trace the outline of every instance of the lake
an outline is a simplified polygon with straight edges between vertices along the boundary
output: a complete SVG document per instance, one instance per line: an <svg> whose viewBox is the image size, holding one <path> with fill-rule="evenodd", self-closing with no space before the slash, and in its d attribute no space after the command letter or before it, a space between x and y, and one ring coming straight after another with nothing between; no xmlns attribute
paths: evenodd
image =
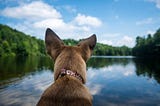
<svg viewBox="0 0 160 106"><path fill-rule="evenodd" d="M93 56L87 63L87 81L86 85L89 89L94 98L93 101L93 106L160 106L160 59L142 58L134 58L131 56ZM47 57L29 57L25 58L11 57L4 57L0 59L0 106L34 106L38 101L40 97L43 92L53 81L53 64L51 59Z"/></svg>

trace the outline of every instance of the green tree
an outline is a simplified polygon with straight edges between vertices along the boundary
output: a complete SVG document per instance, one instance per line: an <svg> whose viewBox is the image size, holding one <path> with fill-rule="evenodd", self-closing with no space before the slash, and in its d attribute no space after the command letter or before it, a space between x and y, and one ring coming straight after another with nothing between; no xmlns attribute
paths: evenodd
<svg viewBox="0 0 160 106"><path fill-rule="evenodd" d="M32 55L46 55L45 50L45 48L44 41L36 38L34 37L32 37L21 32L16 30L17 29L13 29L8 26L0 24L0 45L1 43L0 48L0 56L13 55L21 55L25 56Z"/></svg>
<svg viewBox="0 0 160 106"><path fill-rule="evenodd" d="M24 33L19 31L15 29L13 29L8 26L0 24L0 43L3 45L0 45L0 56L10 55L14 54L15 55L29 56L30 55L46 55L45 45L43 40L35 38L25 34ZM124 46L120 47L115 47L108 45L100 43L97 43L97 44L94 50L93 55L131 55L131 48L125 47ZM79 41L78 41L71 39L65 39L67 40L63 40L66 45L77 45Z"/></svg>
<svg viewBox="0 0 160 106"><path fill-rule="evenodd" d="M5 53L8 54L11 52L11 51L8 41L6 41L6 40L2 42L2 46Z"/></svg>
<svg viewBox="0 0 160 106"><path fill-rule="evenodd" d="M138 36L136 39L136 44L134 48L132 50L133 55L138 56L160 56L160 29L158 29L154 35L153 33L153 38L151 34L149 34L148 33L147 38L146 38L142 37L144 38Z"/></svg>

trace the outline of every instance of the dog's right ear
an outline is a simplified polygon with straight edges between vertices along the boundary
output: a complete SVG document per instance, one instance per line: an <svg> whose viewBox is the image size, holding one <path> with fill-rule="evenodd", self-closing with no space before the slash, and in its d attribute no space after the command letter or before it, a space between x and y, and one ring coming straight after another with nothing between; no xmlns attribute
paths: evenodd
<svg viewBox="0 0 160 106"><path fill-rule="evenodd" d="M47 28L45 36L45 41L47 52L52 58L54 60L54 62L59 54L60 54L62 46L64 45L63 41L58 37L58 35L49 28Z"/></svg>
<svg viewBox="0 0 160 106"><path fill-rule="evenodd" d="M79 46L81 48L82 52L81 54L84 60L87 61L91 55L95 46L96 46L97 39L95 34L94 34L88 38L84 39L83 40L79 42L77 46Z"/></svg>

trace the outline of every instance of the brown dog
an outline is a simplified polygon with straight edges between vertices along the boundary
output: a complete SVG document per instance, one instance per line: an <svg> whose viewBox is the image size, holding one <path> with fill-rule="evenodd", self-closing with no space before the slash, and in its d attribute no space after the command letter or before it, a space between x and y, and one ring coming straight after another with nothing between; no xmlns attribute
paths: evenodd
<svg viewBox="0 0 160 106"><path fill-rule="evenodd" d="M68 46L64 45L63 41L50 29L48 28L46 31L45 44L46 42L47 53L51 56L55 63L54 66L54 78L55 82L48 88L45 90L38 103L37 106L91 106L92 104L92 97L88 90L84 85L86 81L86 61L89 59L96 44L96 35L92 35L92 36L79 42L80 43L76 46Z"/></svg>

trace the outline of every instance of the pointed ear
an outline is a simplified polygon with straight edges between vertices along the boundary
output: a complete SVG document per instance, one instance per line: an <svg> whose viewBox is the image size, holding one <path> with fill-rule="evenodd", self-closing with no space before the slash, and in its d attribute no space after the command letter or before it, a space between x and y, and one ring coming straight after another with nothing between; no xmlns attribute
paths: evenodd
<svg viewBox="0 0 160 106"><path fill-rule="evenodd" d="M80 44L76 45L79 46L81 48L82 52L81 54L84 60L87 61L90 57L92 53L94 48L96 45L97 39L95 34L94 34L88 38L84 39L78 43Z"/></svg>
<svg viewBox="0 0 160 106"><path fill-rule="evenodd" d="M61 49L64 44L62 40L58 37L56 33L54 32L49 28L47 28L45 36L45 41L47 52L52 58L54 60L55 60L57 56L58 56L61 51Z"/></svg>

